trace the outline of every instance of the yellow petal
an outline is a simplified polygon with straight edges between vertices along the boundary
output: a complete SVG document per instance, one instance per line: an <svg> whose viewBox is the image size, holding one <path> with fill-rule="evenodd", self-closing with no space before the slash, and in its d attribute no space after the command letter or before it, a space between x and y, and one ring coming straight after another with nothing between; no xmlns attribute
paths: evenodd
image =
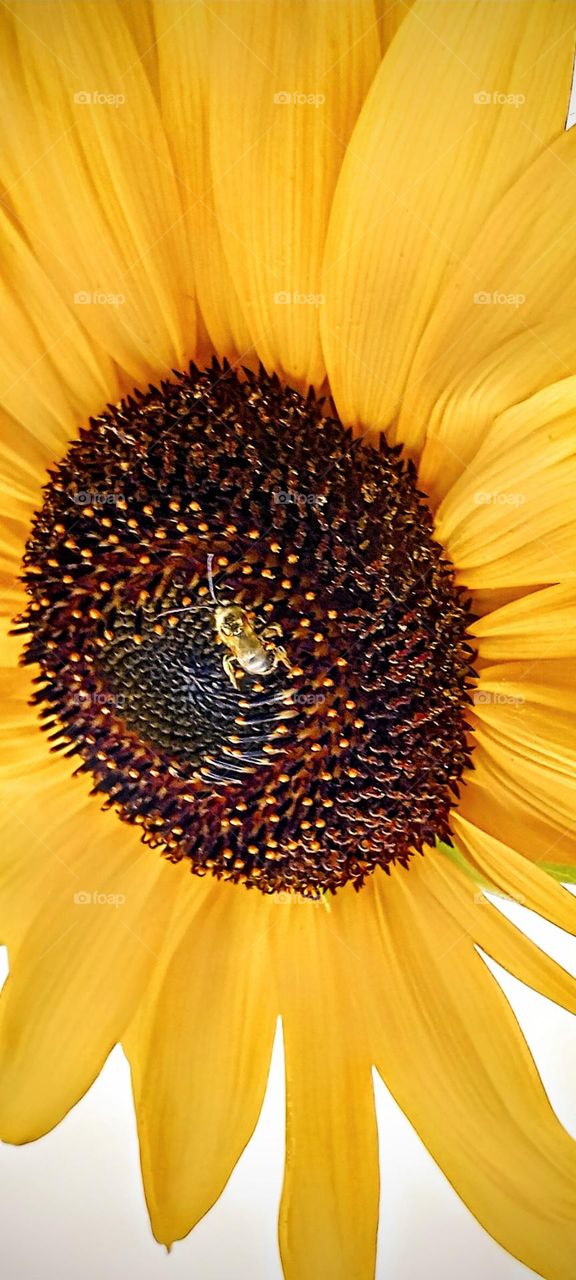
<svg viewBox="0 0 576 1280"><path fill-rule="evenodd" d="M480 729L475 736L474 769L467 777L459 801L459 812L477 827L502 840L531 860L544 863L573 865L576 861L576 838L573 819L574 789L570 779L556 779L551 793L550 782L538 767L521 762L514 767L512 755L486 738Z"/></svg>
<svg viewBox="0 0 576 1280"><path fill-rule="evenodd" d="M323 383L325 372L319 333L319 316L322 310L321 262L332 197L341 161L357 115L379 60L380 52L373 5L362 0L332 0L328 5L309 0L265 4L225 2L214 9L214 40L210 78L212 91L210 120L213 187L216 212L232 279L249 327L251 339L262 362L302 389Z"/></svg>
<svg viewBox="0 0 576 1280"><path fill-rule="evenodd" d="M436 514L436 533L457 569L459 579L471 587L529 586L575 578L576 574L576 542L572 500L576 482L576 378L572 377L548 387L496 417L470 465L450 491Z"/></svg>
<svg viewBox="0 0 576 1280"><path fill-rule="evenodd" d="M2 280L8 296L19 299L30 332L34 335L37 347L31 347L24 328L16 331L11 326L5 335L22 366L21 374L11 391L3 388L2 399L13 413L15 402L20 420L30 431L34 424L27 403L37 384L41 384L47 370L61 382L62 429L58 436L50 438L46 414L37 434L46 447L62 449L67 439L66 431L108 401L117 397L118 379L112 362L98 346L88 338L80 323L78 313L69 299L63 299L43 269L21 231L1 208L0 213L0 257Z"/></svg>
<svg viewBox="0 0 576 1280"><path fill-rule="evenodd" d="M576 195L576 135L570 130L551 143L503 198L463 258L434 313L420 346L411 372L398 429L399 438L418 448L427 435L419 473L422 486L438 500L443 498L473 459L496 417L514 405L573 373L575 346L573 311L575 298L574 244L567 227ZM414 424L419 421L417 440Z"/></svg>
<svg viewBox="0 0 576 1280"><path fill-rule="evenodd" d="M481 657L488 660L503 661L507 659L537 659L544 654L551 658L567 658L576 656L576 587L572 582L553 586L529 594L490 612L473 623L469 629L471 635L477 640Z"/></svg>
<svg viewBox="0 0 576 1280"><path fill-rule="evenodd" d="M572 933L576 932L576 908L574 897L554 881L551 876L529 861L514 849L475 827L457 812L452 818L453 829L459 846L483 878L491 882L496 890L534 911L558 927Z"/></svg>
<svg viewBox="0 0 576 1280"><path fill-rule="evenodd" d="M371 976L370 1006L377 1068L392 1094L461 1198L480 1222L512 1255L550 1280L571 1280L576 1242L576 1146L557 1120L510 1005L474 947L474 932L442 906L442 891L433 861L426 855L406 871L377 882L373 909L364 915L364 961ZM479 904L475 910L479 919L491 909Z"/></svg>
<svg viewBox="0 0 576 1280"><path fill-rule="evenodd" d="M184 213L182 228L188 243L181 286L182 290L196 296L212 343L219 356L245 356L251 346L250 332L224 256L221 231L215 214L208 147L209 140L210 38L211 25L207 8L202 2L191 6L188 0L167 4L160 0L154 7L162 117L179 184ZM215 75L223 75L224 69L216 66Z"/></svg>
<svg viewBox="0 0 576 1280"><path fill-rule="evenodd" d="M36 1138L57 1124L89 1087L130 1019L156 961L181 877L181 868L174 868L150 851L138 846L137 836L120 828L114 838L102 822L82 831L82 840L88 842L91 855L84 868L85 879L70 875L53 894L45 898L18 949L17 961L0 997L0 1130L3 1140L20 1143Z"/></svg>
<svg viewBox="0 0 576 1280"><path fill-rule="evenodd" d="M506 747L510 754L522 756L552 771L572 775L576 772L576 693L572 663L561 659L548 659L503 663L482 668L474 697L474 718L484 726L492 739Z"/></svg>
<svg viewBox="0 0 576 1280"><path fill-rule="evenodd" d="M375 8L378 24L382 54L386 52L415 0L375 0Z"/></svg>
<svg viewBox="0 0 576 1280"><path fill-rule="evenodd" d="M277 1013L267 953L267 928L272 907L258 894L249 894L242 888L211 883L202 886L200 910L180 908L165 963L156 971L154 984L137 1019L124 1038L124 1046L131 1062L145 1192L156 1239L169 1244L187 1233L218 1198L256 1124L265 1091Z"/></svg>
<svg viewBox="0 0 576 1280"><path fill-rule="evenodd" d="M576 810L576 774L570 768L538 751L538 744L524 741L517 735L514 750L497 730L476 724L475 738L501 773L504 780L522 796L529 794L539 802L544 815L552 817L568 831L573 830Z"/></svg>
<svg viewBox="0 0 576 1280"><path fill-rule="evenodd" d="M391 423L397 411L422 334L445 286L492 208L514 180L564 126L572 66L574 6L518 0L508 5L420 0L411 10L387 53L353 134L336 192L327 243L323 287L327 301L321 317L323 342L330 382L340 414L348 422L381 429ZM415 452L421 445L427 418L418 404L411 404L403 419L401 438ZM464 283L467 294L490 286L467 274ZM521 106L506 101L507 95L522 95Z"/></svg>
<svg viewBox="0 0 576 1280"><path fill-rule="evenodd" d="M336 1280L371 1280L374 1274L379 1192L378 1148L370 1056L361 1000L362 980L353 957L338 938L338 902L328 914L319 904L302 904L293 910L302 917L303 929L291 928L283 950L281 995L286 1067L287 1147L279 1232L283 1269L287 1280L314 1280L321 1275Z"/></svg>
<svg viewBox="0 0 576 1280"><path fill-rule="evenodd" d="M450 914L464 934L509 972L534 990L572 1013L576 1013L576 979L555 962L507 919L476 886L474 880L441 855L430 854L422 880L445 912ZM576 905L573 896L550 881L558 896L567 899L561 914L564 924L568 922L571 933L576 933ZM545 880L545 873L539 872L524 859L528 872L525 886L519 871L518 878L519 888L515 898L521 905L530 906L530 891L532 887L529 871ZM547 901L545 894L541 893L541 902ZM555 899L556 915L559 907Z"/></svg>
<svg viewBox="0 0 576 1280"><path fill-rule="evenodd" d="M194 350L195 305L181 292L182 206L155 99L119 4L75 2L52 6L24 1L3 21L5 72L0 92L3 111L12 123L3 152L1 172L15 213L47 275L93 339L135 379L143 380L183 362Z"/></svg>

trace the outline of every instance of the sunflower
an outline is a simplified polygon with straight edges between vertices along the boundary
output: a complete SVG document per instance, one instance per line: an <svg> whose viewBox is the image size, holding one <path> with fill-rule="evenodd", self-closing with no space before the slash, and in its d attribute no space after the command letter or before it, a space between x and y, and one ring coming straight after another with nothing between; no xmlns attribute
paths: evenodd
<svg viewBox="0 0 576 1280"><path fill-rule="evenodd" d="M373 1276L379 1193L373 1065L470 1211L506 1250L549 1280L570 1280L576 1243L575 1147L552 1110L516 1018L481 953L562 1007L576 1010L575 982L498 911L493 895L515 900L573 933L576 904L560 882L574 880L576 577L574 510L576 389L575 256L576 135L565 129L576 20L574 3L365 2L71 3L3 5L2 293L3 681L7 687L0 915L11 964L0 1007L0 1131L6 1142L26 1143L54 1128L91 1085L117 1042L130 1060L146 1197L155 1238L167 1245L186 1235L218 1198L259 1119L277 1018L282 1017L287 1087L287 1153L280 1219L281 1264L290 1280Z"/></svg>

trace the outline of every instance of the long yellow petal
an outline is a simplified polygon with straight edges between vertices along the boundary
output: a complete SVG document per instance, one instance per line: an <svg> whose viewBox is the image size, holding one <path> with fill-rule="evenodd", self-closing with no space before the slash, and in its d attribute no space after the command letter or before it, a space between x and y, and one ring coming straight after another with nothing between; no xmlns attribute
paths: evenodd
<svg viewBox="0 0 576 1280"><path fill-rule="evenodd" d="M466 777L466 784L462 789L458 807L460 813L480 829L503 841L531 860L542 863L576 865L576 836L572 817L549 802L549 788L539 778L539 785L535 786L538 770L528 781L510 772L507 753L501 751L499 760L495 758L490 744L485 744L481 732L476 735L474 751L474 770Z"/></svg>
<svg viewBox="0 0 576 1280"><path fill-rule="evenodd" d="M569 660L544 658L540 661L503 663L483 668L478 679L474 705L474 716L492 738L502 743L509 751L540 764L543 769L570 775L576 774L576 694L573 665Z"/></svg>
<svg viewBox="0 0 576 1280"><path fill-rule="evenodd" d="M251 346L250 334L241 299L237 295L224 253L221 232L214 208L209 152L209 114L211 27L207 6L203 3L191 4L184 0L169 5L159 0L154 9L159 75L159 90L163 121L177 176L184 210L183 231L187 239L188 250L184 265L186 273L181 282L182 291L195 294L214 348L220 356L246 355ZM217 79L226 74L225 67L215 66L214 73Z"/></svg>
<svg viewBox="0 0 576 1280"><path fill-rule="evenodd" d="M550 386L498 416L488 430L474 458L441 505L436 515L436 533L457 569L459 578L471 587L530 586L576 578L576 541L572 499L576 485L576 378L570 377Z"/></svg>
<svg viewBox="0 0 576 1280"><path fill-rule="evenodd" d="M182 907L174 923L177 938L169 938L167 963L160 965L141 1012L123 1039L131 1065L145 1192L156 1239L168 1244L187 1234L219 1196L255 1126L264 1096L278 1009L274 994L267 950L267 931L271 907L265 900L240 888L210 883L204 892L200 911Z"/></svg>
<svg viewBox="0 0 576 1280"><path fill-rule="evenodd" d="M225 2L214 7L214 43L212 48L210 121L213 188L216 213L234 286L247 320L253 345L264 364L302 389L323 383L325 370L319 335L319 316L322 310L321 263L332 197L347 142L380 57L377 25L371 0L333 0L327 5L311 0L286 0L270 4Z"/></svg>
<svg viewBox="0 0 576 1280"><path fill-rule="evenodd" d="M398 30L409 12L415 0L374 0L379 30L382 53L385 54Z"/></svg>
<svg viewBox="0 0 576 1280"><path fill-rule="evenodd" d="M503 661L511 659L537 659L545 655L551 658L572 658L576 656L576 584L564 583L533 592L490 612L473 623L469 629L478 645L481 658L493 661Z"/></svg>
<svg viewBox="0 0 576 1280"><path fill-rule="evenodd" d="M195 304L181 290L182 208L168 148L151 86L118 3L73 2L51 6L25 0L2 18L5 68L0 94L3 112L12 122L3 152L1 175L15 214L45 271L86 330L133 379L143 380L169 370L194 352Z"/></svg>
<svg viewBox="0 0 576 1280"><path fill-rule="evenodd" d="M387 1086L462 1199L485 1228L508 1252L549 1280L571 1280L576 1242L576 1146L555 1117L511 1007L474 946L474 935L442 905L442 895L433 860L425 856L406 872L377 882L371 910L366 910L359 942L370 979L370 1002L376 1065ZM478 904L477 917L491 908Z"/></svg>
<svg viewBox="0 0 576 1280"><path fill-rule="evenodd" d="M4 1140L17 1143L33 1140L57 1124L90 1086L131 1017L156 962L182 872L140 846L136 855L137 834L120 831L117 839L111 838L103 821L92 831L83 829L83 839L89 841L90 857L84 864L84 879L70 875L52 895L45 898L18 949L17 962L0 996L0 1132Z"/></svg>
<svg viewBox="0 0 576 1280"><path fill-rule="evenodd" d="M419 473L422 486L438 500L444 498L466 467L474 464L475 454L498 415L553 383L573 375L575 348L573 313L575 301L574 242L568 228L576 194L576 134L571 130L551 142L496 207L458 267L430 321L413 364L397 433L410 447L419 448L427 436Z"/></svg>
<svg viewBox="0 0 576 1280"><path fill-rule="evenodd" d="M37 434L45 447L62 450L71 427L111 399L117 398L118 388L117 372L108 356L85 333L71 298L64 299L43 269L21 230L1 207L0 212L0 271L7 298L19 299L22 312L35 339L35 346L31 347L24 326L18 331L9 325L2 331L14 355L21 363L21 372L10 388L2 379L2 400L12 412L18 411L20 422L30 430L35 424L34 416L30 414L29 403L48 370L61 383L62 429L58 436L51 437L45 413Z"/></svg>
<svg viewBox="0 0 576 1280"><path fill-rule="evenodd" d="M321 1275L335 1280L373 1280L375 1261L379 1189L378 1146L369 1048L355 962L339 939L337 921L339 909L336 901L330 913L318 904L301 904L292 911L302 919L291 922L281 961L281 996L286 1066L287 1147L284 1185L280 1215L280 1247L286 1280L314 1280Z"/></svg>
<svg viewBox="0 0 576 1280"><path fill-rule="evenodd" d="M528 164L564 127L572 67L575 6L543 1L536 6L529 0L500 4L420 0L411 10L386 55L352 137L335 196L326 250L323 287L327 301L321 317L323 341L330 382L340 414L349 422L381 429L392 423L402 399L408 375L425 328L446 284L494 205ZM400 437L415 453L421 445L428 421L417 403L407 410ZM490 286L468 273L463 284L467 295ZM520 105L508 101L509 94L523 99ZM512 243L520 243L516 227Z"/></svg>
<svg viewBox="0 0 576 1280"><path fill-rule="evenodd" d="M491 882L497 891L519 902L562 929L574 933L576 929L576 905L574 897L553 880L551 876L528 860L514 849L477 828L456 812L453 816L452 822L458 845L483 878Z"/></svg>
<svg viewBox="0 0 576 1280"><path fill-rule="evenodd" d="M469 875L463 873L442 855L430 853L421 881L438 901L442 909L451 915L458 926L477 946L514 976L540 994L572 1013L576 1013L576 979L553 960L508 920L477 887ZM551 882L559 897L563 896L566 901L561 913L564 924L569 923L570 932L576 933L576 904L571 894ZM526 891L518 890L515 900L526 906L530 906L530 864L526 862L528 870ZM545 878L545 874L532 867L532 872ZM545 895L541 893L541 902L545 902ZM557 898L555 904L558 915Z"/></svg>

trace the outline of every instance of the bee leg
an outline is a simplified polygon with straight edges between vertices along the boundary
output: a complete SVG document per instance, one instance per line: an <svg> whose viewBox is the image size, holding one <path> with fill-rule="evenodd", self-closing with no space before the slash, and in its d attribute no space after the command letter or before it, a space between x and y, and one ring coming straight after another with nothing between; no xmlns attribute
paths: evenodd
<svg viewBox="0 0 576 1280"><path fill-rule="evenodd" d="M280 624L274 622L267 625L259 634L259 638L263 639L267 639L273 636L280 636L283 634Z"/></svg>
<svg viewBox="0 0 576 1280"><path fill-rule="evenodd" d="M230 655L226 655L222 662L223 668L235 689L239 689L239 685L236 676L233 665L233 660Z"/></svg>
<svg viewBox="0 0 576 1280"><path fill-rule="evenodd" d="M276 665L282 663L289 671L293 669L285 649L278 645L275 649L275 653Z"/></svg>

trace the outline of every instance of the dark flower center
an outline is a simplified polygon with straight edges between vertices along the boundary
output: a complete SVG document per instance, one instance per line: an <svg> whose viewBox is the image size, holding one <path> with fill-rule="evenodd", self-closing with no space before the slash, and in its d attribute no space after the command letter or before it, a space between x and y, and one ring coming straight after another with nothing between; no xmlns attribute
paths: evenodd
<svg viewBox="0 0 576 1280"><path fill-rule="evenodd" d="M23 576L31 602L18 627L28 635L23 661L40 665L35 699L54 749L82 757L77 772L91 772L95 790L171 860L189 859L192 870L257 886L264 891L292 890L314 896L352 881L358 888L374 867L406 862L427 843L449 839L449 815L471 752L465 712L472 675L468 606L433 535L431 515L416 487L414 469L383 441L378 452L353 437L311 394L306 399L263 373L238 375L215 362L205 373L197 370L127 399L91 422L52 473L24 555Z"/></svg>

